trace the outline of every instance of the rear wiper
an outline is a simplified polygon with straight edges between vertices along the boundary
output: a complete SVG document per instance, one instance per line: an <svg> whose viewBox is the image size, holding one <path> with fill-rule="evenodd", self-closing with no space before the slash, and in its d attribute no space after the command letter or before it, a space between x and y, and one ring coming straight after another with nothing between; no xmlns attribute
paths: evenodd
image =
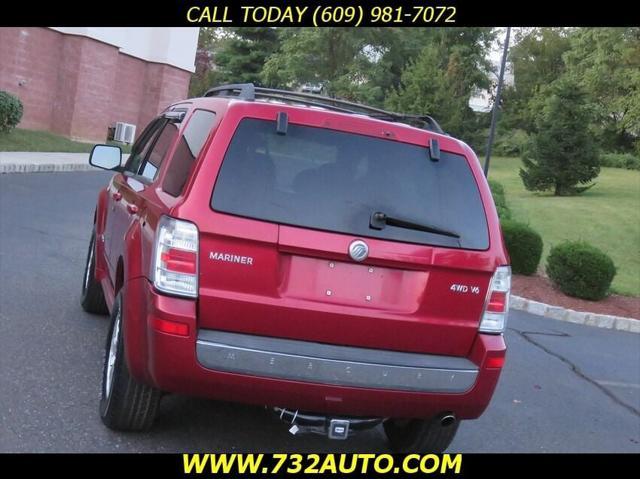
<svg viewBox="0 0 640 479"><path fill-rule="evenodd" d="M382 230L387 225L414 230L460 239L460 235L454 232L442 229L434 226L416 223L398 218L389 216L381 212L375 212L371 215L370 222L370 228L378 230Z"/></svg>

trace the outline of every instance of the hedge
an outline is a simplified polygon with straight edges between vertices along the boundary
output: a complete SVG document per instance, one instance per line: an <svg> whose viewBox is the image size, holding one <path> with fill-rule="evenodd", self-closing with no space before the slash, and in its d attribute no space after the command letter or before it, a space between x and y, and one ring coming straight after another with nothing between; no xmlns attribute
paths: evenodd
<svg viewBox="0 0 640 479"><path fill-rule="evenodd" d="M489 185L500 220L511 219L511 211L507 205L505 195L504 188L502 184L494 180L488 180Z"/></svg>
<svg viewBox="0 0 640 479"><path fill-rule="evenodd" d="M561 291L570 296L596 301L604 298L608 294L611 283L616 273L616 268L610 257L597 248L585 242L565 242L552 248L547 259L546 271L548 276Z"/></svg>
<svg viewBox="0 0 640 479"><path fill-rule="evenodd" d="M607 167L620 168L632 170L640 170L640 157L627 153L606 153L600 155L600 163L602 167Z"/></svg>
<svg viewBox="0 0 640 479"><path fill-rule="evenodd" d="M543 242L541 236L534 230L526 224L511 220L503 220L501 224L506 247L510 256L512 272L517 274L528 275L532 275L536 273L542 255L543 247Z"/></svg>

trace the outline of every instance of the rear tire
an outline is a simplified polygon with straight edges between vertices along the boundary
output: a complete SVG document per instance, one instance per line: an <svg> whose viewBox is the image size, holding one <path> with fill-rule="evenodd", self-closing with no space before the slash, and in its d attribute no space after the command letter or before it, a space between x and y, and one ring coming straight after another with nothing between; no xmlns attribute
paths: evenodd
<svg viewBox="0 0 640 479"><path fill-rule="evenodd" d="M114 303L111 328L106 343L102 385L102 395L100 405L100 415L104 424L111 429L125 431L140 431L149 429L153 423L161 400L161 392L155 388L139 382L131 376L126 363L123 336L123 309L121 305L122 294L119 293Z"/></svg>
<svg viewBox="0 0 640 479"><path fill-rule="evenodd" d="M445 426L441 425L442 414L433 418L425 420L417 419L388 419L382 424L392 450L397 453L441 453L445 451L452 441L457 431L460 422L456 420Z"/></svg>
<svg viewBox="0 0 640 479"><path fill-rule="evenodd" d="M95 249L95 230L92 235L88 251L83 280L81 303L83 309L88 313L104 315L108 314L108 309L105 300L101 284L95 280L95 266L96 262Z"/></svg>

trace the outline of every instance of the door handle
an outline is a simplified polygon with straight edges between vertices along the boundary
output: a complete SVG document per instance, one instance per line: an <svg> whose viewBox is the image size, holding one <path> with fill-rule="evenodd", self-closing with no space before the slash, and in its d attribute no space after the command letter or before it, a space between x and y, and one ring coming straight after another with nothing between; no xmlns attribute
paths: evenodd
<svg viewBox="0 0 640 479"><path fill-rule="evenodd" d="M131 214L136 214L138 211L138 207L134 204L128 204L127 207L127 211Z"/></svg>
<svg viewBox="0 0 640 479"><path fill-rule="evenodd" d="M113 200L118 201L120 201L122 198L122 194L118 192L113 192L112 195Z"/></svg>

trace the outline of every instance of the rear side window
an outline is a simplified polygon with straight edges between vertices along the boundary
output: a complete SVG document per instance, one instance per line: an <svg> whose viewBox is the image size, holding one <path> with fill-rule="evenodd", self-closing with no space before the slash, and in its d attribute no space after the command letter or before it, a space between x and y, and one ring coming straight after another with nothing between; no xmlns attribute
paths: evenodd
<svg viewBox="0 0 640 479"><path fill-rule="evenodd" d="M150 148L153 145L159 131L166 121L162 119L155 119L147 126L138 140L134 144L130 155L125 166L125 170L134 174L138 174L139 169Z"/></svg>
<svg viewBox="0 0 640 479"><path fill-rule="evenodd" d="M426 147L320 128L290 124L286 135L277 135L275 121L244 119L239 125L227 151L216 183L212 200L213 209L221 212L278 223L375 238L421 244L480 250L487 249L489 245L487 223L478 188L465 157L443 151L439 162L430 161ZM380 230L370 228L370 217L375 211L409 222L432 226L459 234L460 239L388 224Z"/></svg>
<svg viewBox="0 0 640 479"><path fill-rule="evenodd" d="M140 175L150 180L154 179L166 155L169 148L173 142L177 134L177 127L172 123L167 122L155 141L144 162L141 168Z"/></svg>
<svg viewBox="0 0 640 479"><path fill-rule="evenodd" d="M181 194L195 160L199 154L215 122L215 113L204 110L196 110L190 119L179 141L172 159L167 171L162 187L164 191L176 197Z"/></svg>

